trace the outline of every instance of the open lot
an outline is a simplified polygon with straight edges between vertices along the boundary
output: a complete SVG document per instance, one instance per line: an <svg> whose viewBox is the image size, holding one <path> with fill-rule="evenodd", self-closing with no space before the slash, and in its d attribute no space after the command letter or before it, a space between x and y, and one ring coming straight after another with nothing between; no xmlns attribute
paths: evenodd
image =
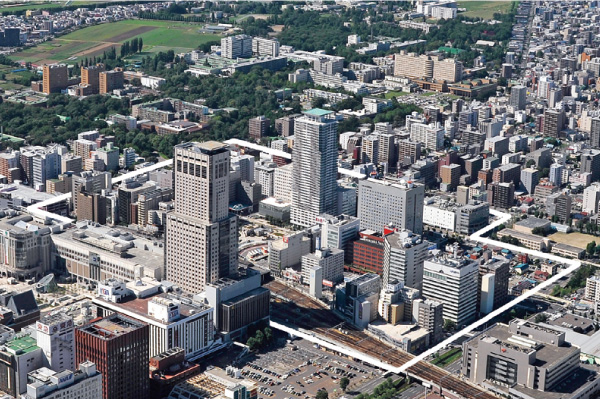
<svg viewBox="0 0 600 399"><path fill-rule="evenodd" d="M492 19L494 13L505 13L509 11L511 7L512 3L511 1L462 1L458 3L458 8L464 8L468 11L460 14L465 16L475 18Z"/></svg>
<svg viewBox="0 0 600 399"><path fill-rule="evenodd" d="M585 249L588 243L592 241L598 240L598 237L591 235L581 233L577 232L565 233L557 232L547 237L553 241L570 245L583 249Z"/></svg>
<svg viewBox="0 0 600 399"><path fill-rule="evenodd" d="M314 397L320 389L326 389L331 397L334 392L341 393L339 386L339 380L345 376L350 379L349 392L364 392L361 388L370 382L380 383L382 379L379 371L367 365L349 360L343 357L318 349L309 342L304 340L296 340L266 352L255 355L251 354L242 359L240 366L242 366L242 373L245 377L257 382L261 388L259 396L265 398L274 398L295 397L299 398Z"/></svg>
<svg viewBox="0 0 600 399"><path fill-rule="evenodd" d="M76 63L81 57L91 57L100 55L109 48L114 46L118 49L122 43L137 37L143 39L144 51L136 56L138 57L170 49L178 52L191 50L206 42L219 40L221 36L210 34L198 33L202 25L190 23L166 21L140 20L128 20L112 23L101 24L83 28L37 46L26 49L11 56L15 61L24 61L39 65L44 63L61 62Z"/></svg>

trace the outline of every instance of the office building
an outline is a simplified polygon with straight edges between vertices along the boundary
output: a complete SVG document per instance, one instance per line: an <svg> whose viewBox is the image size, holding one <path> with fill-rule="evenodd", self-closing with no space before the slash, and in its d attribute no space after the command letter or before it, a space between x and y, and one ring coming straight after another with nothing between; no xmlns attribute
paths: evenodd
<svg viewBox="0 0 600 399"><path fill-rule="evenodd" d="M123 88L124 84L124 76L122 68L117 68L114 70L108 71L104 71L99 73L99 93L102 94L112 93L113 90Z"/></svg>
<svg viewBox="0 0 600 399"><path fill-rule="evenodd" d="M43 92L46 94L59 93L63 90L68 86L68 72L66 64L49 64L51 65L43 64Z"/></svg>
<svg viewBox="0 0 600 399"><path fill-rule="evenodd" d="M91 92L91 94L98 94L100 89L100 73L105 71L105 67L104 64L98 64L96 65L91 65L86 67L82 66L81 69L81 85L88 85Z"/></svg>
<svg viewBox="0 0 600 399"><path fill-rule="evenodd" d="M4 344L0 349L0 391L8 394L15 398L27 392L27 374L43 366L43 359L42 350L36 344L36 340L28 334L18 334Z"/></svg>
<svg viewBox="0 0 600 399"><path fill-rule="evenodd" d="M315 222L321 225L321 244L325 247L339 249L347 253L349 244L353 241L357 239L360 228L360 220L355 217L342 214L338 216L324 215L320 215Z"/></svg>
<svg viewBox="0 0 600 399"><path fill-rule="evenodd" d="M527 87L520 85L511 87L511 91L509 103L515 110L524 110L526 106L526 101Z"/></svg>
<svg viewBox="0 0 600 399"><path fill-rule="evenodd" d="M379 295L381 288L381 278L378 274L369 273L357 277L351 280L346 282L344 286L337 289L335 298L336 300L335 305L337 310L341 312L350 322L360 328L366 328L370 322L374 321L378 315L378 309Z"/></svg>
<svg viewBox="0 0 600 399"><path fill-rule="evenodd" d="M57 313L55 314L48 314L35 323L35 332L37 345L41 348L44 358L44 365L55 372L58 373L68 370L75 370L75 346L73 318L65 313Z"/></svg>
<svg viewBox="0 0 600 399"><path fill-rule="evenodd" d="M386 234L385 239L383 262L383 281L384 287L394 281L400 282L405 286L420 290L422 288L423 276L423 263L428 253L429 242L422 240L421 236L408 231L398 231L391 234Z"/></svg>
<svg viewBox="0 0 600 399"><path fill-rule="evenodd" d="M229 150L226 145L212 141L201 143L186 143L175 146L174 153L174 174L175 198L174 211L168 214L165 235L165 271L167 279L188 292L201 292L205 285L222 277L237 274L238 241L237 224L237 217L229 214Z"/></svg>
<svg viewBox="0 0 600 399"><path fill-rule="evenodd" d="M249 137L257 141L258 141L263 137L267 136L269 132L270 124L270 120L264 116L259 116L254 118L249 119Z"/></svg>
<svg viewBox="0 0 600 399"><path fill-rule="evenodd" d="M457 208L455 212L456 216L455 227L455 231L460 234L465 234L469 235L485 227L489 224L489 216L490 214L489 209L490 205L486 202L480 202L472 201L463 206Z"/></svg>
<svg viewBox="0 0 600 399"><path fill-rule="evenodd" d="M511 183L516 186L520 183L521 168L520 164L509 163L509 164L502 165L494 169L492 173L492 181L499 183Z"/></svg>
<svg viewBox="0 0 600 399"><path fill-rule="evenodd" d="M490 389L499 390L510 387L512 393L520 397L529 397L534 392L542 397L544 392L552 391L562 382L575 374L580 367L580 348L567 342L565 338L565 332L528 321L515 319L507 325L499 323L477 334L463 344L462 374L472 383L481 384L486 383ZM549 396L555 393L549 392Z"/></svg>
<svg viewBox="0 0 600 399"><path fill-rule="evenodd" d="M112 177L110 173L106 172L94 173L96 172L86 171L79 176L75 175L72 176L72 181L71 198L73 205L73 209L76 215L77 214L79 202L79 197L80 193L85 193L89 195L96 194L100 194L102 190L109 189L112 185Z"/></svg>
<svg viewBox="0 0 600 399"><path fill-rule="evenodd" d="M299 115L291 115L276 119L274 124L275 130L279 136L285 137L289 137L294 135L294 119Z"/></svg>
<svg viewBox="0 0 600 399"><path fill-rule="evenodd" d="M312 253L302 256L301 263L302 268L301 269L303 283L308 284L310 280L310 271L315 268L319 267L322 271L322 279L334 283L334 284L343 281L344 259L344 251L334 248L317 248L314 253Z"/></svg>
<svg viewBox="0 0 600 399"><path fill-rule="evenodd" d="M359 181L358 212L358 218L360 219L361 229L368 229L376 231L383 231L384 226L392 225L401 230L409 230L417 234L421 234L423 230L423 225L422 221L423 215L424 186L410 181L402 180L397 183L390 183L380 180L368 179Z"/></svg>
<svg viewBox="0 0 600 399"><path fill-rule="evenodd" d="M508 261L504 259L498 259L492 258L479 266L479 275L477 311L483 314L488 314L503 305L508 301L508 288L510 273L510 266Z"/></svg>
<svg viewBox="0 0 600 399"><path fill-rule="evenodd" d="M426 298L443 304L443 312L444 318L455 322L458 328L473 321L476 316L478 281L478 264L467 260L445 256L437 256L424 261L423 285L422 294Z"/></svg>
<svg viewBox="0 0 600 399"><path fill-rule="evenodd" d="M532 168L527 168L522 170L521 169L521 174L520 179L523 187L528 194L533 195L535 188L539 182L539 170Z"/></svg>
<svg viewBox="0 0 600 399"><path fill-rule="evenodd" d="M291 220L293 224L301 226L312 226L317 216L321 214L335 214L337 206L336 196L337 182L337 122L330 118L332 112L319 109L314 109L304 112L303 116L295 119L295 142L292 156L293 174Z"/></svg>
<svg viewBox="0 0 600 399"><path fill-rule="evenodd" d="M302 257L303 256L310 253L311 249L311 239L306 232L301 231L283 237L283 238L276 241L269 241L268 245L269 249L268 263L272 274L276 276L281 276L282 271L288 268L296 267L300 266Z"/></svg>
<svg viewBox="0 0 600 399"><path fill-rule="evenodd" d="M270 39L258 37L252 37L252 51L253 55L262 56L270 56L275 57L279 56L279 49L280 45L278 39Z"/></svg>
<svg viewBox="0 0 600 399"><path fill-rule="evenodd" d="M185 359L198 358L211 349L215 341L214 320L214 309L198 301L189 301L172 294L160 293L160 286L150 279L144 278L136 281L125 283L115 279L104 280L98 284L98 290L99 296L92 300L93 305L97 307L99 316L106 316L117 313L127 316L149 326L149 348L148 357L152 357L168 350L179 347L183 348Z"/></svg>
<svg viewBox="0 0 600 399"><path fill-rule="evenodd" d="M362 148L361 163L372 163L376 164L379 163L379 143L380 145L379 135L373 134L364 138L362 144Z"/></svg>
<svg viewBox="0 0 600 399"><path fill-rule="evenodd" d="M148 358L149 348L149 326L133 319L119 314L115 314L101 319L96 319L75 331L76 355L77 365L87 361L95 363L98 371L102 376L102 399L122 398L135 399L144 399L148 398L149 374Z"/></svg>
<svg viewBox="0 0 600 399"><path fill-rule="evenodd" d="M98 148L96 151L96 156L103 162L105 171L115 171L115 172L119 170L119 147L114 147L113 143L107 143L105 147Z"/></svg>
<svg viewBox="0 0 600 399"><path fill-rule="evenodd" d="M221 39L221 56L225 58L231 59L244 58L248 58L252 56L253 44L253 40L251 36L245 35L238 35L226 37Z"/></svg>
<svg viewBox="0 0 600 399"><path fill-rule="evenodd" d="M23 399L96 399L102 398L102 375L97 372L95 363L86 361L80 364L77 371L66 370L62 372L57 372L44 367L31 372L27 375L28 381L26 395L22 396Z"/></svg>

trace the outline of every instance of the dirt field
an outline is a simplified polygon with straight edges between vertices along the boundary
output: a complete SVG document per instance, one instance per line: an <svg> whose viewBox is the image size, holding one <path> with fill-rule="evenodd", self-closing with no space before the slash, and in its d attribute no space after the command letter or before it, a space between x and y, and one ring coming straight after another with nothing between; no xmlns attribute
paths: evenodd
<svg viewBox="0 0 600 399"><path fill-rule="evenodd" d="M600 238L592 235L584 234L576 232L565 234L567 233L556 233L547 237L556 242L571 245L583 249L585 249L588 243L592 241L600 242Z"/></svg>

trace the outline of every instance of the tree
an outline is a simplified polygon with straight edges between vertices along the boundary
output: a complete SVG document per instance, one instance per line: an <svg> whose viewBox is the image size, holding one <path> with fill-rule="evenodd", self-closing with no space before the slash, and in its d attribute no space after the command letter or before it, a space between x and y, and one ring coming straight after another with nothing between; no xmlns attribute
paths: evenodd
<svg viewBox="0 0 600 399"><path fill-rule="evenodd" d="M251 351L252 351L258 348L257 340L253 337L250 337L247 341L246 345L248 346Z"/></svg>
<svg viewBox="0 0 600 399"><path fill-rule="evenodd" d="M141 52L142 52L143 44L143 40L140 36L138 43L138 51Z"/></svg>
<svg viewBox="0 0 600 399"><path fill-rule="evenodd" d="M324 389L320 390L319 390L316 395L316 399L328 399L328 392Z"/></svg>
<svg viewBox="0 0 600 399"><path fill-rule="evenodd" d="M593 242L588 243L586 247L586 252L587 252L589 256L592 256L594 254L596 246L596 242L595 241L591 241Z"/></svg>
<svg viewBox="0 0 600 399"><path fill-rule="evenodd" d="M340 388L345 392L350 382L350 380L346 377L342 377L340 380Z"/></svg>
<svg viewBox="0 0 600 399"><path fill-rule="evenodd" d="M443 329L446 331L451 331L455 329L456 328L456 324L453 320L447 319L445 319L444 322Z"/></svg>

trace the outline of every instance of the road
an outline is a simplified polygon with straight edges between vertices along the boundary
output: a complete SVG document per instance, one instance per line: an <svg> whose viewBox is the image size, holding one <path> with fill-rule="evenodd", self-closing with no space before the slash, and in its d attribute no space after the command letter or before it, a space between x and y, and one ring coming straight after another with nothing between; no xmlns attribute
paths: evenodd
<svg viewBox="0 0 600 399"><path fill-rule="evenodd" d="M401 393L398 397L398 398L405 399L413 399L420 398L424 397L425 389L421 384L415 383L415 384L406 390Z"/></svg>

